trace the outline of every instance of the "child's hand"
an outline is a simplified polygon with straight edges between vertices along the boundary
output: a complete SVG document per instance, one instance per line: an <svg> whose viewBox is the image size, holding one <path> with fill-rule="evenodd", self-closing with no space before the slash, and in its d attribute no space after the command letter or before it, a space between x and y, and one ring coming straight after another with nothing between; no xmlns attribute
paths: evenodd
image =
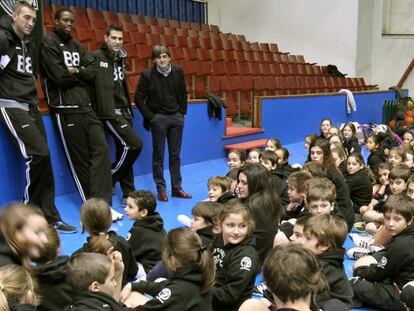
<svg viewBox="0 0 414 311"><path fill-rule="evenodd" d="M109 258L111 259L114 266L115 272L115 274L119 273L122 274L124 270L124 264L122 258L122 254L118 251L113 251L109 254Z"/></svg>
<svg viewBox="0 0 414 311"><path fill-rule="evenodd" d="M132 290L132 286L131 283L127 283L122 290L120 294L120 302L123 303L127 300L130 295Z"/></svg>
<svg viewBox="0 0 414 311"><path fill-rule="evenodd" d="M298 206L300 204L296 203L290 202L286 208L287 211L291 211L295 210Z"/></svg>

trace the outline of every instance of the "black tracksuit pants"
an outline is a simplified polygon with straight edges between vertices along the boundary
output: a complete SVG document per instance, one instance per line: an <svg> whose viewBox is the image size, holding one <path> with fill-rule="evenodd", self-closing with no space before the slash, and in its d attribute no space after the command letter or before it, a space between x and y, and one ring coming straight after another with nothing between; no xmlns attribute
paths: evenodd
<svg viewBox="0 0 414 311"><path fill-rule="evenodd" d="M363 302L363 304L369 306L378 308L382 310L391 310L402 311L406 310L404 303L400 300L400 293L398 289L392 284L380 283L372 282L361 279L351 283L352 288L354 292L354 298L355 298Z"/></svg>
<svg viewBox="0 0 414 311"><path fill-rule="evenodd" d="M110 205L112 205L112 186L111 167L108 146L106 141L102 123L92 110L86 113L67 113L63 114L59 113L55 113L57 125L64 148L76 186L83 201L89 198L102 198Z"/></svg>
<svg viewBox="0 0 414 311"><path fill-rule="evenodd" d="M114 186L119 180L123 194L123 198L127 197L129 193L135 190L133 166L141 151L143 146L143 144L133 127L131 120L126 120L123 116L118 115L113 119L103 120L105 128L112 137L113 137L115 145L115 160L112 164L112 182Z"/></svg>
<svg viewBox="0 0 414 311"><path fill-rule="evenodd" d="M31 108L27 111L17 108L8 108L0 107L0 121L8 129L25 161L26 167L26 184L23 197L24 203L33 204L40 207L44 213L46 218L49 223L54 223L61 220L60 214L56 208L54 201L55 193L54 184L54 180L45 131L41 115L37 108Z"/></svg>

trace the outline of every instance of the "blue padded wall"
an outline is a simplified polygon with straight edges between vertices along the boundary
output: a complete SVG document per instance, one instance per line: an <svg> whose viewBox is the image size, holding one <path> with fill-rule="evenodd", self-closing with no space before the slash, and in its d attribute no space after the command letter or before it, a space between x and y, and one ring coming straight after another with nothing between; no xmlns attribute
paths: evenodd
<svg viewBox="0 0 414 311"><path fill-rule="evenodd" d="M225 120L208 119L206 102L189 103L185 124L182 151L182 165L221 158L226 155L223 146L227 144L262 138L279 137L284 144L288 144L302 141L307 133L318 132L320 120L325 117L331 118L336 125L350 120L362 123L374 122L380 123L383 100L395 99L395 93L390 91L356 94L357 112L347 116L345 108L345 95L305 96L301 97L267 98L262 100L262 125L264 129L263 133L227 139L223 138L225 131ZM5 129L0 124L0 171L2 175L0 182L0 205L11 200L19 200L25 184L24 177L25 168L21 157ZM43 118L48 136L48 143L51 154L56 186L56 196L75 192L76 190L69 171L60 141L51 116L45 114ZM134 167L135 176L151 173L151 134L142 128L142 118L139 112L135 110L135 121L134 126L144 143L144 148ZM166 156L166 165L168 160Z"/></svg>

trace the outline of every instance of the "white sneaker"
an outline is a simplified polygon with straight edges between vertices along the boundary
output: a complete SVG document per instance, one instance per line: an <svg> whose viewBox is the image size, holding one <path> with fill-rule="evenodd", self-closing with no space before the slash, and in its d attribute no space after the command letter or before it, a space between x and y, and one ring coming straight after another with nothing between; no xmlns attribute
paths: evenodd
<svg viewBox="0 0 414 311"><path fill-rule="evenodd" d="M181 214L177 216L177 220L183 225L190 228L191 226L191 218L185 215Z"/></svg>
<svg viewBox="0 0 414 311"><path fill-rule="evenodd" d="M112 221L115 222L119 220L123 219L124 215L118 212L112 208L111 209Z"/></svg>
<svg viewBox="0 0 414 311"><path fill-rule="evenodd" d="M351 247L353 248L349 248L346 252L347 257L351 259L356 259L356 260L369 254L370 252L371 251L367 248L359 247Z"/></svg>
<svg viewBox="0 0 414 311"><path fill-rule="evenodd" d="M349 234L354 243L356 247L369 248L370 245L373 244L374 237L372 235L365 233L366 234L351 233Z"/></svg>

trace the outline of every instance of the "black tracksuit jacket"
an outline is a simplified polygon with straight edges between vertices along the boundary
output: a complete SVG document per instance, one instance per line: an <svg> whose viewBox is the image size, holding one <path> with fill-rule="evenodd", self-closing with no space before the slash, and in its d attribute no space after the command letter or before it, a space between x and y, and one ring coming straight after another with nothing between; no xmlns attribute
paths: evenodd
<svg viewBox="0 0 414 311"><path fill-rule="evenodd" d="M115 109L120 109L123 117L131 120L132 114L131 104L129 98L129 91L126 79L125 59L127 55L125 51L121 50L118 54L118 59L115 61L113 53L109 49L108 47L104 42L97 51L90 54L96 61L97 65L99 68L98 72L99 76L89 88L92 106L98 117L102 119L115 119ZM124 99L123 103L115 101L115 85L118 84L118 88L121 94L117 96Z"/></svg>
<svg viewBox="0 0 414 311"><path fill-rule="evenodd" d="M85 50L77 40L59 30L55 30L45 35L39 46L40 56L40 71L42 78L42 83L48 104L52 111L62 113L77 113L88 112L92 110L90 99L87 89L87 84L94 81L97 73L97 66L96 62ZM76 74L70 74L67 67L75 67L80 71Z"/></svg>
<svg viewBox="0 0 414 311"><path fill-rule="evenodd" d="M123 264L124 262L123 284L124 284L133 279L134 279L138 271L138 267L134 257L133 252L130 246L126 240L122 237L117 235L115 231L108 231L109 241L113 244L114 250L118 251L122 254ZM82 247L74 252L72 256L80 252L86 252L88 243L85 243ZM88 242L91 237L88 237Z"/></svg>
<svg viewBox="0 0 414 311"><path fill-rule="evenodd" d="M216 283L212 291L213 297L213 311L226 311L237 310L243 302L251 296L255 282L255 278L260 270L260 261L259 256L254 246L254 239L246 239L240 243L235 245L231 244L224 245L223 239L222 235L218 235L213 241L211 246L211 250L214 260L216 268Z"/></svg>
<svg viewBox="0 0 414 311"><path fill-rule="evenodd" d="M321 254L317 255L317 257L322 268L324 274L329 285L329 299L337 299L341 301L350 308L352 304L353 291L344 270L343 262L344 258L344 248L334 250L329 250ZM318 300L323 297L318 297L317 301Z"/></svg>
<svg viewBox="0 0 414 311"><path fill-rule="evenodd" d="M157 262L161 260L163 241L166 232L164 229L164 222L158 212L152 213L152 215L136 220L127 235L126 239L133 253L135 261L141 263L147 273L154 267Z"/></svg>
<svg viewBox="0 0 414 311"><path fill-rule="evenodd" d="M354 276L358 276L372 282L385 283L395 283L400 289L408 282L414 280L414 225L411 224L399 234L391 239L384 249L378 252L373 255L378 262L378 264L373 264L368 267L363 267L359 268L354 271Z"/></svg>
<svg viewBox="0 0 414 311"><path fill-rule="evenodd" d="M274 170L270 172L271 178L273 185L272 185L279 197L283 206L284 206L288 205L290 201L289 198L287 190L288 190L288 186L286 180L286 179L280 171Z"/></svg>
<svg viewBox="0 0 414 311"><path fill-rule="evenodd" d="M69 256L59 256L52 262L45 264L37 265L34 269L34 273L38 282L39 291L42 298L40 308L40 310L48 311L63 310L64 307L70 303L74 295L74 290L69 282Z"/></svg>
<svg viewBox="0 0 414 311"><path fill-rule="evenodd" d="M355 212L359 214L359 208L364 205L368 205L371 202L373 189L372 183L370 178L367 174L365 169L363 169L352 175L348 174L345 178L349 188L351 201L353 202L353 207Z"/></svg>
<svg viewBox="0 0 414 311"><path fill-rule="evenodd" d="M361 148L356 137L352 137L351 139L345 139L343 143L344 148L348 156L353 153L361 153Z"/></svg>
<svg viewBox="0 0 414 311"><path fill-rule="evenodd" d="M16 34L11 23L11 18L7 15L3 15L0 19L0 59L11 59L6 63L0 65L0 99L13 100L18 102L36 107L38 106L38 97L36 85L36 79L37 71L35 53L35 45L28 36L21 40ZM6 103L0 105L1 106L8 107Z"/></svg>
<svg viewBox="0 0 414 311"><path fill-rule="evenodd" d="M155 297L144 305L136 307L134 310L139 311L161 310L176 311L211 311L211 290L204 294L201 294L201 289L204 281L202 274L196 264L188 264L179 268L170 276L169 280L160 283L141 281L132 285L132 290L148 294Z"/></svg>
<svg viewBox="0 0 414 311"><path fill-rule="evenodd" d="M117 302L110 296L102 292L82 291L75 296L71 303L66 306L63 310L66 311L124 311L131 310Z"/></svg>
<svg viewBox="0 0 414 311"><path fill-rule="evenodd" d="M384 154L380 151L378 150L374 150L376 151L371 152L369 156L368 155L367 163L368 167L374 172L376 172L379 165L382 163L386 162L386 158Z"/></svg>

